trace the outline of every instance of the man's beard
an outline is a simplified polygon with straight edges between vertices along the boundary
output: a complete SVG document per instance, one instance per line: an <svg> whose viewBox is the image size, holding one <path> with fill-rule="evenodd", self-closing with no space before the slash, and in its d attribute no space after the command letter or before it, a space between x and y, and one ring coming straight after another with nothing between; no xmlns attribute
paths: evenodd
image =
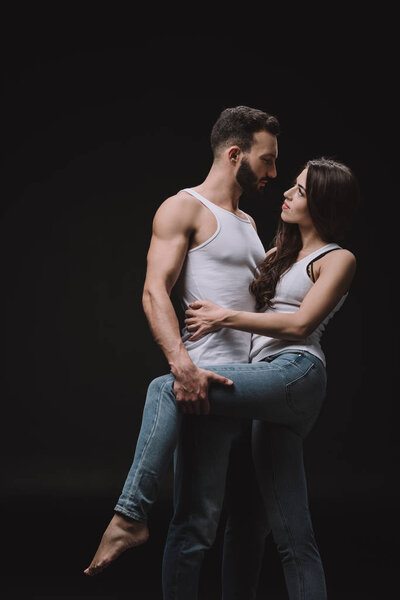
<svg viewBox="0 0 400 600"><path fill-rule="evenodd" d="M249 163L247 159L243 158L236 175L236 179L242 190L244 195L251 197L263 195L265 186L258 187L259 180L255 174L252 170Z"/></svg>

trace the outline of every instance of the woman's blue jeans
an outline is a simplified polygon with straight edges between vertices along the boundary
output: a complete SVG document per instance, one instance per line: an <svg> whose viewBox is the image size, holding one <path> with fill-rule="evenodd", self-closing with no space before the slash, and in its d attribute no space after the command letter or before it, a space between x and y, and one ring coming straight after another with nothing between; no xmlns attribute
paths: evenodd
<svg viewBox="0 0 400 600"><path fill-rule="evenodd" d="M326 371L321 361L310 353L301 350L281 352L258 363L222 365L205 367L234 381L233 386L212 385L209 391L211 413L235 419L253 419L252 438L252 452L258 482L272 532L281 560L290 600L324 600L326 596L324 573L310 518L302 450L302 440L312 427L319 414L326 393ZM142 522L146 522L149 511L158 496L160 485L168 468L177 443L183 416L177 407L173 390L174 377L170 374L154 379L149 386L133 463L114 511ZM204 471L203 483L213 486L214 497L218 497L219 506L202 505L202 489L190 489L190 494L195 496L198 506L197 514L191 515L190 521L178 518L183 507L178 507L170 525L163 568L164 598L196 598L202 553L212 545L217 529L226 482L227 459L212 448L201 466L201 457L196 459L196 468ZM202 419L207 427L207 417L192 416L188 419Z"/></svg>

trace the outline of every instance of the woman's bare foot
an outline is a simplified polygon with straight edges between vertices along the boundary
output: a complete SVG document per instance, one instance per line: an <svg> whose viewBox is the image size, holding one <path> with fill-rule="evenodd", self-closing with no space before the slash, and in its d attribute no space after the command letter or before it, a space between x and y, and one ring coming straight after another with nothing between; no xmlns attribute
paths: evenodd
<svg viewBox="0 0 400 600"><path fill-rule="evenodd" d="M89 567L83 571L84 573L91 576L98 574L127 549L140 545L146 542L149 536L147 525L124 516L120 514L115 514L110 522L103 535L100 544L94 557Z"/></svg>

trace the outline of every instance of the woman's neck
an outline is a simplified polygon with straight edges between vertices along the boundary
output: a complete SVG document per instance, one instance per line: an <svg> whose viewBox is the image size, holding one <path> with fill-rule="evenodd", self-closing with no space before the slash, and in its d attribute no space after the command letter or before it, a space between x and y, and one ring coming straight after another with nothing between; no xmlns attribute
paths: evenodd
<svg viewBox="0 0 400 600"><path fill-rule="evenodd" d="M305 256L313 252L319 248L325 245L326 243L318 234L314 227L306 230L300 228L300 231L302 243L302 247L299 253L299 257Z"/></svg>

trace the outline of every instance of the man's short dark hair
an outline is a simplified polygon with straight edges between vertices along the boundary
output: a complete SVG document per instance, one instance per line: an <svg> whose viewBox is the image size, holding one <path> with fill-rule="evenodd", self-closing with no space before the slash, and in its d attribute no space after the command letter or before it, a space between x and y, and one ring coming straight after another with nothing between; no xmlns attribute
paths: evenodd
<svg viewBox="0 0 400 600"><path fill-rule="evenodd" d="M261 131L267 131L276 137L280 132L280 126L277 118L261 110L245 106L237 106L232 108L227 108L223 110L214 125L211 132L211 147L215 158L219 154L222 149L232 145L238 145L244 153L249 151L252 145L254 133Z"/></svg>

